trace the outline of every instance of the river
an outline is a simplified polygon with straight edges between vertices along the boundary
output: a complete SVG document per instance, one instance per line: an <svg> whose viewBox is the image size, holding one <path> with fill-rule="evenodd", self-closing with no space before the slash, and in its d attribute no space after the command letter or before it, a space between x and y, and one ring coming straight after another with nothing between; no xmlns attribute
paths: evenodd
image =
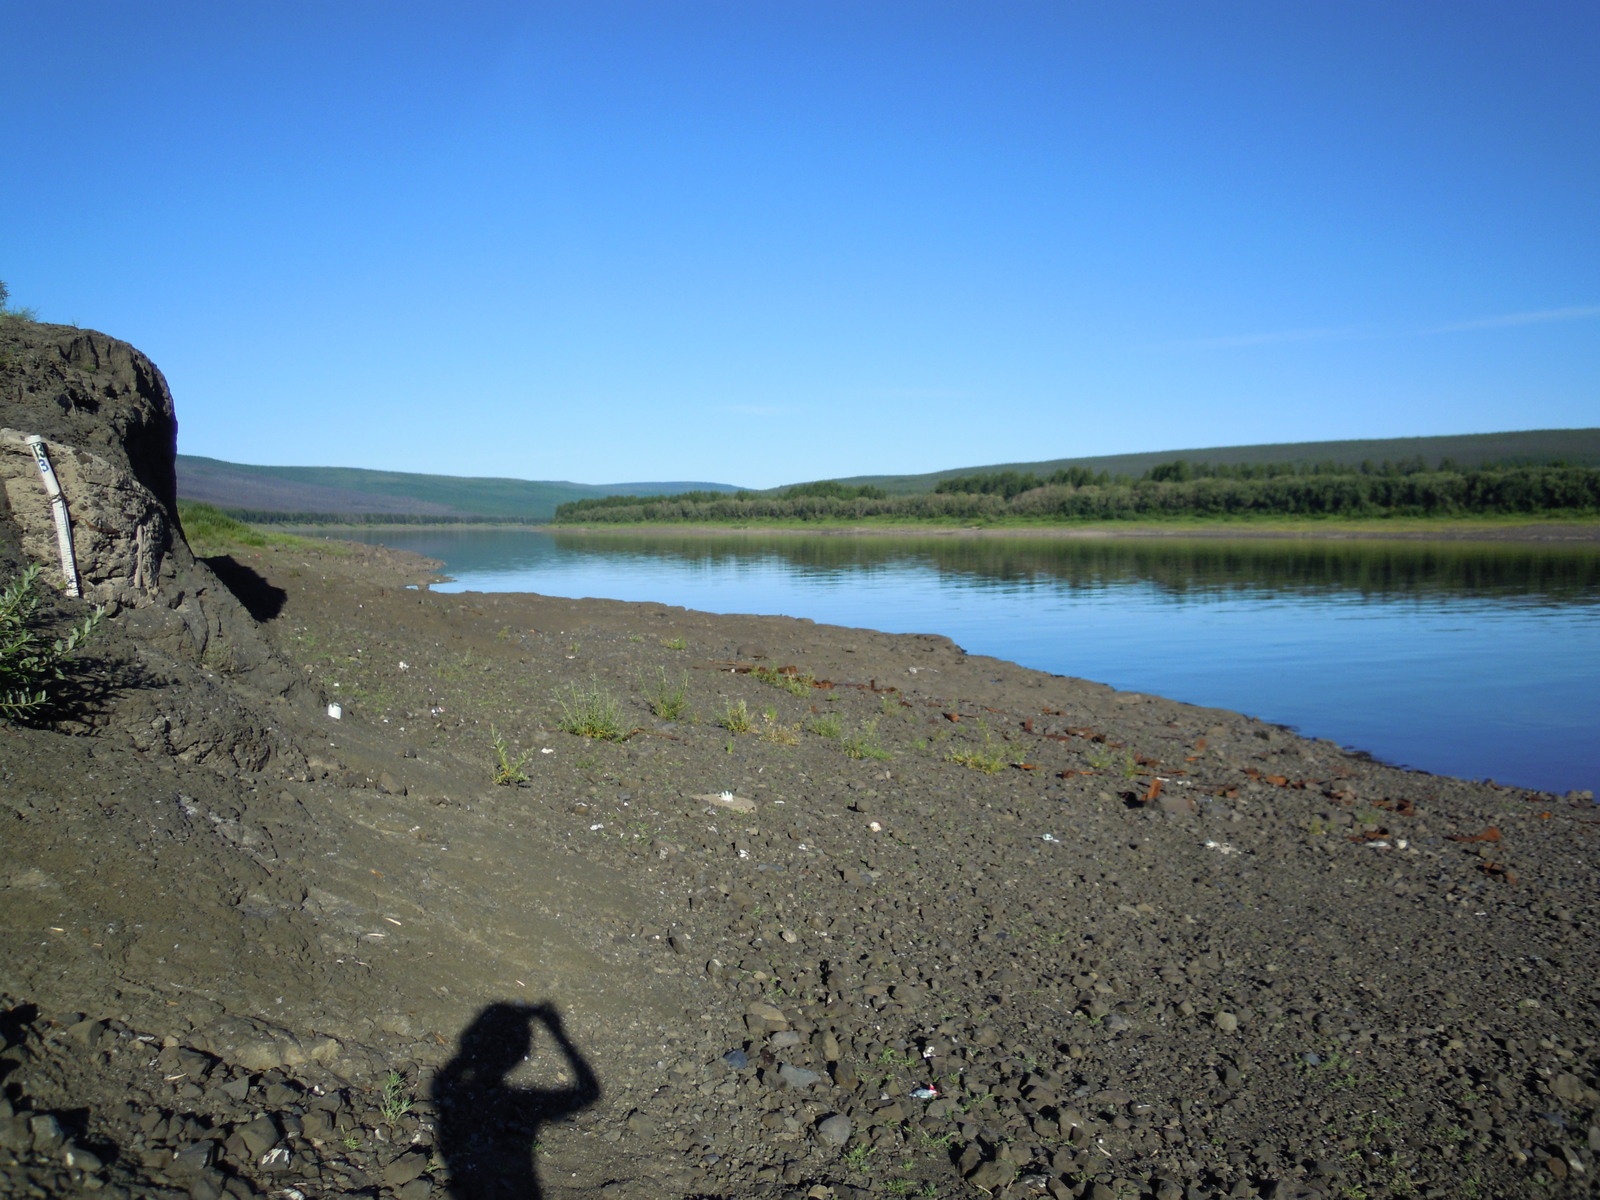
<svg viewBox="0 0 1600 1200"><path fill-rule="evenodd" d="M1595 788L1600 779L1600 547L1502 543L1257 539L1110 539L582 534L492 529L384 529L355 536L443 560L454 581L439 590L512 591L660 602L713 612L784 614L835 624L947 635L968 651L1203 705L1233 709L1415 769L1555 791Z"/></svg>

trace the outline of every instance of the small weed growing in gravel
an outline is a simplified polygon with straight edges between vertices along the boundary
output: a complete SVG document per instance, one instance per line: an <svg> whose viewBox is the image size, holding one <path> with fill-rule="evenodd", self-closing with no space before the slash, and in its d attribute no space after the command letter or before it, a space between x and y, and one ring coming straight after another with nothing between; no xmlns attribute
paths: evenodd
<svg viewBox="0 0 1600 1200"><path fill-rule="evenodd" d="M658 668L656 678L647 681L641 678L641 689L645 692L650 709L660 719L677 722L688 714L687 698L688 678L686 673L680 673L678 680L670 680L665 668Z"/></svg>
<svg viewBox="0 0 1600 1200"><path fill-rule="evenodd" d="M867 1162L876 1150L875 1146L865 1142L859 1142L843 1155L845 1163L851 1169L865 1174Z"/></svg>
<svg viewBox="0 0 1600 1200"><path fill-rule="evenodd" d="M534 753L531 749L514 758L506 738L491 725L492 744L496 760L492 776L493 783L498 786L519 786L531 781L524 769Z"/></svg>
<svg viewBox="0 0 1600 1200"><path fill-rule="evenodd" d="M633 643L642 643L644 640L643 636L638 634L629 634L627 638L628 642Z"/></svg>
<svg viewBox="0 0 1600 1200"><path fill-rule="evenodd" d="M812 718L807 727L811 732L819 736L831 739L838 739L842 734L842 723L837 713L825 713Z"/></svg>
<svg viewBox="0 0 1600 1200"><path fill-rule="evenodd" d="M728 701L718 719L718 724L735 734L749 733L754 727L754 722L745 701L742 697L736 703Z"/></svg>
<svg viewBox="0 0 1600 1200"><path fill-rule="evenodd" d="M679 636L669 639L664 639L659 643L665 648L678 651L686 650L687 646L686 638Z"/></svg>
<svg viewBox="0 0 1600 1200"><path fill-rule="evenodd" d="M751 672L752 677L796 696L804 696L809 693L814 682L814 676L808 672L803 674L792 670L787 671L768 667L756 667Z"/></svg>
<svg viewBox="0 0 1600 1200"><path fill-rule="evenodd" d="M585 690L569 683L566 695L558 697L562 715L557 724L558 728L570 734L600 740L622 740L626 735L620 703L603 690L593 679Z"/></svg>
<svg viewBox="0 0 1600 1200"><path fill-rule="evenodd" d="M984 743L981 748L975 747L953 752L947 757L950 762L989 774L994 774L1004 770L1007 764L1006 758L994 748L992 733L981 719L977 724L984 735Z"/></svg>
<svg viewBox="0 0 1600 1200"><path fill-rule="evenodd" d="M889 759L891 755L889 751L878 744L876 734L878 721L874 720L863 725L858 733L842 738L842 748L847 757L858 760L874 760L881 761Z"/></svg>
<svg viewBox="0 0 1600 1200"><path fill-rule="evenodd" d="M763 721L758 733L760 740L776 744L790 746L797 745L800 741L800 733L798 727L784 725L776 720L775 712L768 710L763 716Z"/></svg>
<svg viewBox="0 0 1600 1200"><path fill-rule="evenodd" d="M66 664L98 629L105 611L101 607L70 628L65 636L46 644L34 624L40 598L35 586L41 568L32 564L0 593L0 717L15 719L29 717L45 706L50 688L68 678Z"/></svg>
<svg viewBox="0 0 1600 1200"><path fill-rule="evenodd" d="M359 1149L362 1145L362 1138L352 1134L343 1138L341 1143L346 1151L353 1152Z"/></svg>
<svg viewBox="0 0 1600 1200"><path fill-rule="evenodd" d="M412 1110L414 1102L406 1090L404 1077L399 1071L391 1070L386 1075L381 1086L380 1110L386 1122L393 1124Z"/></svg>

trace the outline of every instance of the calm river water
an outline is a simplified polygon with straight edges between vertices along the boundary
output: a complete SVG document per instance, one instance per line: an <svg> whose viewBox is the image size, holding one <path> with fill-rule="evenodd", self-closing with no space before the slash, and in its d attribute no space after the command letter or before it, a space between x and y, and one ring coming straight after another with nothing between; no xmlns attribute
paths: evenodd
<svg viewBox="0 0 1600 1200"><path fill-rule="evenodd" d="M1384 760L1439 773L1559 791L1600 785L1600 549L1590 546L1301 540L1087 540L768 536L649 536L432 529L373 531L362 538L441 559L456 581L439 590L515 591L660 602L713 612L785 614L833 624L948 635L967 651L1199 704L1233 709L1362 750Z"/></svg>

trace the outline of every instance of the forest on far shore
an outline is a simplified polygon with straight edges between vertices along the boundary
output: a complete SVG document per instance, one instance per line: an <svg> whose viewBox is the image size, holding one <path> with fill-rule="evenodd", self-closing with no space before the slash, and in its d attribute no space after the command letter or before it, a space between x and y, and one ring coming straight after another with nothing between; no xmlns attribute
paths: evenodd
<svg viewBox="0 0 1600 1200"><path fill-rule="evenodd" d="M1447 459L1431 465L1420 459L1351 465L1330 462L1217 464L1182 460L1158 464L1136 479L1075 467L1043 475L1013 470L945 478L930 492L892 497L879 488L826 481L796 485L774 493L700 491L653 497L616 495L559 504L555 524L707 523L838 520L1089 521L1162 518L1324 517L1349 518L1600 513L1600 468L1554 464L1462 467Z"/></svg>

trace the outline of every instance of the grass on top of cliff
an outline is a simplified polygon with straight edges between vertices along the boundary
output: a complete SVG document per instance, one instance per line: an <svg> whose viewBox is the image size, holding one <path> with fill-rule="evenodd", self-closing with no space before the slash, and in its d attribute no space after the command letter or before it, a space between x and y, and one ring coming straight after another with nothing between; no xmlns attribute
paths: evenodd
<svg viewBox="0 0 1600 1200"><path fill-rule="evenodd" d="M186 540L197 553L220 551L235 546L298 545L306 540L292 535L266 532L229 516L209 503L181 501L178 506L178 515Z"/></svg>

